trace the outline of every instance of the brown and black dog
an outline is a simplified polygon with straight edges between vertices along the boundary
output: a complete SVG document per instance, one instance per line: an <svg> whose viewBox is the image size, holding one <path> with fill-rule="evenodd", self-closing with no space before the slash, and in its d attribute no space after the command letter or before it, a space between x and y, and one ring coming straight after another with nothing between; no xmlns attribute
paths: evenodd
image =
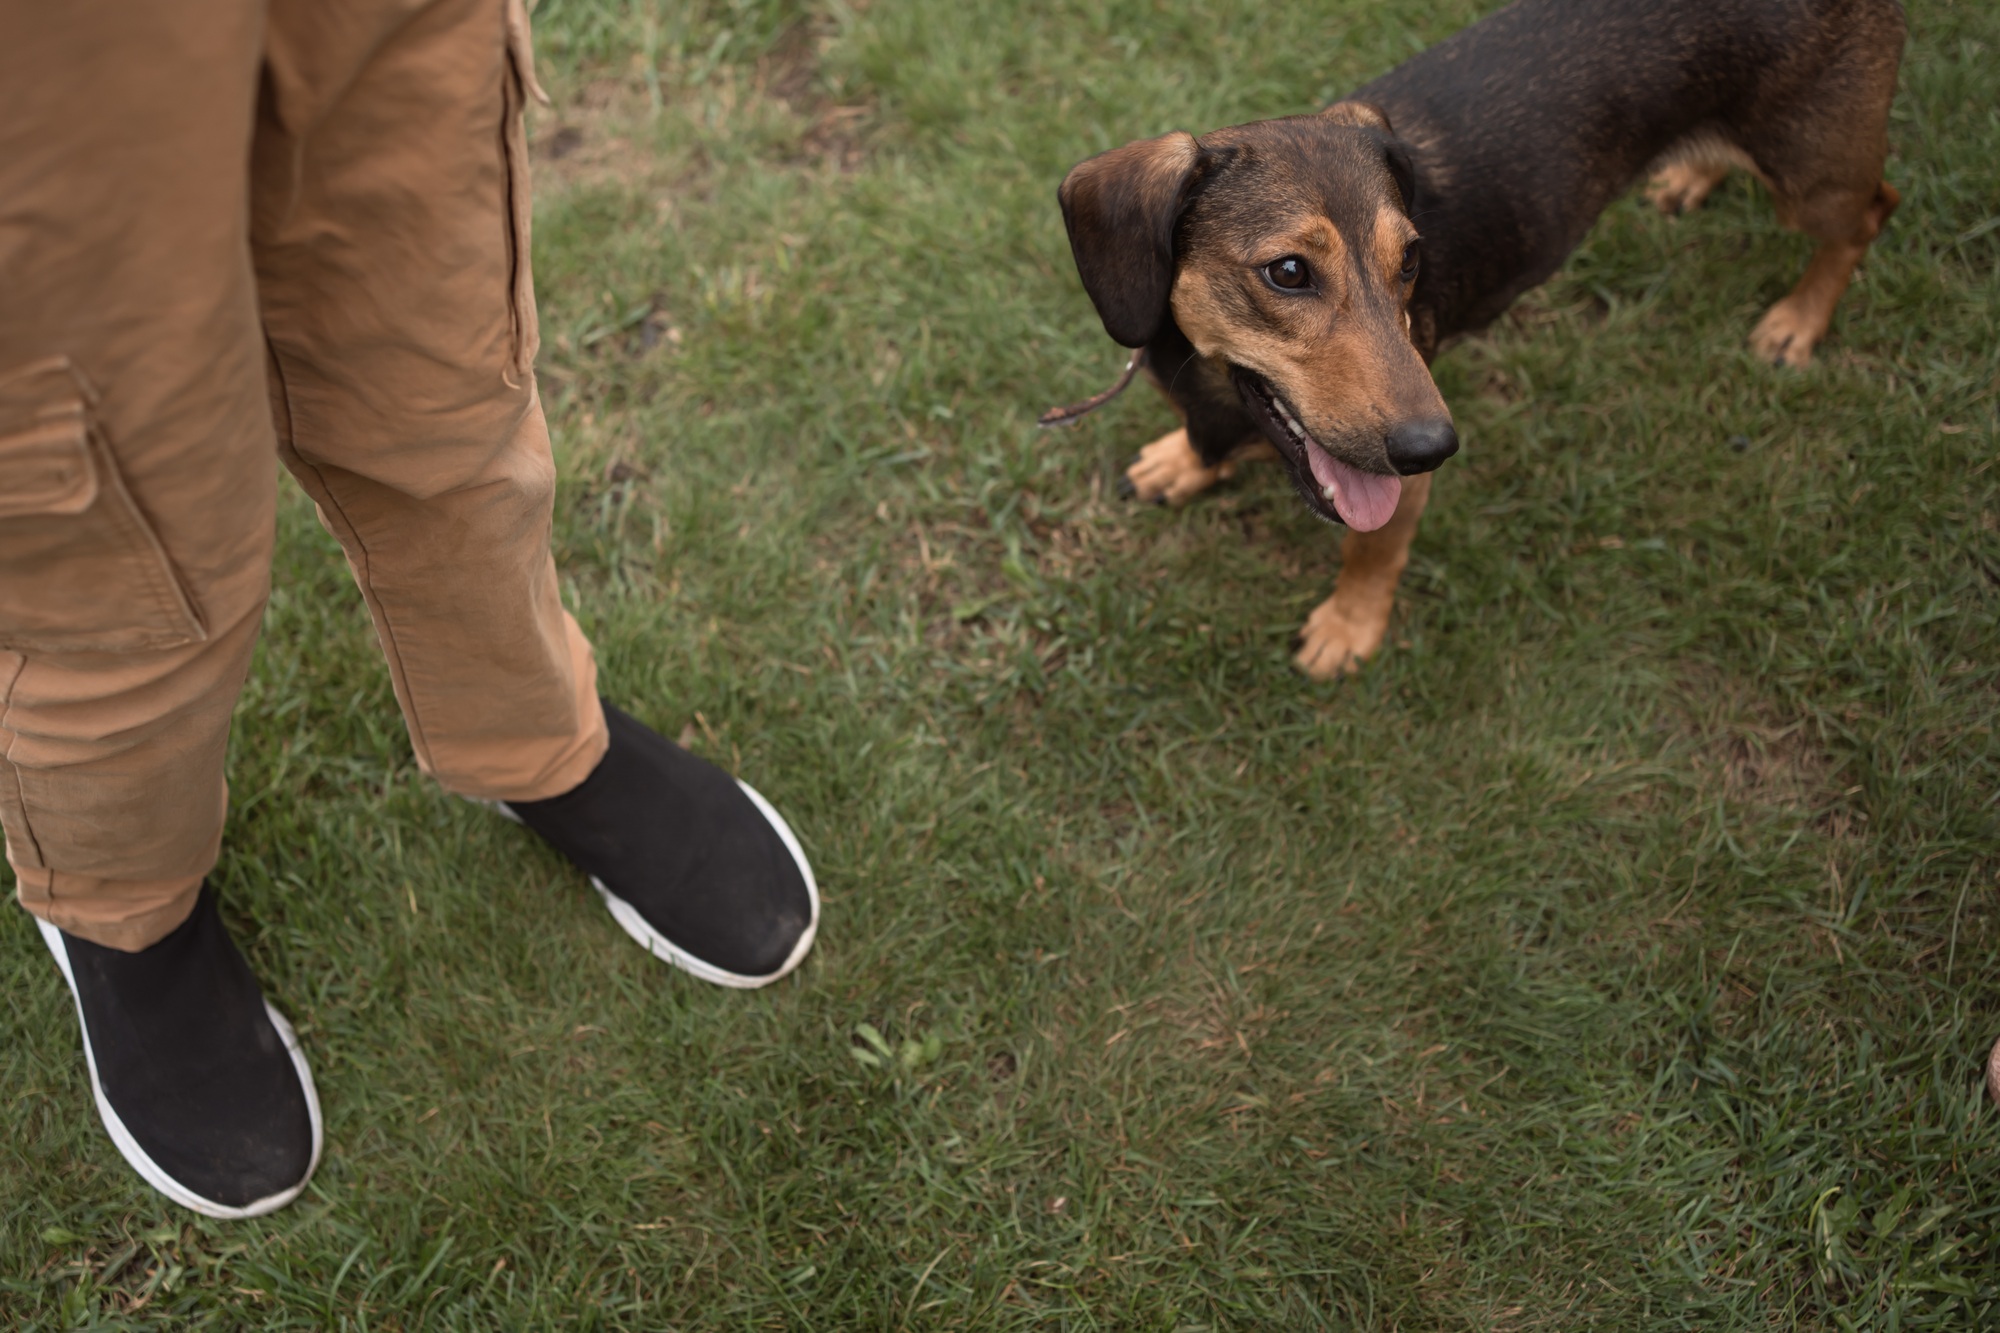
<svg viewBox="0 0 2000 1333"><path fill-rule="evenodd" d="M1181 131L1129 144L1075 166L1058 192L1080 278L1112 339L1128 347L1186 424L1145 448L1125 477L1138 496L1178 506L1228 476L1237 462L1276 454L1311 510L1349 528L1334 594L1312 612L1300 635L1296 664L1314 678L1351 670L1379 648L1434 470L1457 450L1457 434L1427 366L1444 340L1484 326L1559 267L1603 209L1651 165L1653 202L1671 214L1696 206L1734 166L1749 170L1771 190L1780 220L1820 243L1800 283L1765 315L1750 337L1758 357L1803 368L1857 265L1899 201L1880 175L1905 23L1897 0L1518 0L1319 113L1257 122L1196 137Z"/></svg>

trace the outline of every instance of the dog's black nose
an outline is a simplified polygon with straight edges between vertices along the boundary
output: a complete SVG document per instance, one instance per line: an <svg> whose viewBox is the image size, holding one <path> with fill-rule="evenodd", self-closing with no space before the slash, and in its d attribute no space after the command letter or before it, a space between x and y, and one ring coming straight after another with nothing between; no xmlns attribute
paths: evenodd
<svg viewBox="0 0 2000 1333"><path fill-rule="evenodd" d="M1406 421L1388 431L1385 442L1389 460L1399 474L1406 476L1429 472L1437 468L1458 450L1458 440L1453 426L1449 419Z"/></svg>

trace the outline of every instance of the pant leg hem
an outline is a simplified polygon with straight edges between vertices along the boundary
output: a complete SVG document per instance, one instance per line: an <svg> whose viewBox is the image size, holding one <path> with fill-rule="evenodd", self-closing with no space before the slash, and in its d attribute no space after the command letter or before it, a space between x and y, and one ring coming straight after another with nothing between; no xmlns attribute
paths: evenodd
<svg viewBox="0 0 2000 1333"><path fill-rule="evenodd" d="M562 612L574 690L574 708L582 724L574 736L553 754L544 754L500 769L435 775L442 786L453 794L481 800L525 801L547 799L575 789L594 771L608 749L608 730L596 686L596 670L592 646L571 614Z"/></svg>
<svg viewBox="0 0 2000 1333"><path fill-rule="evenodd" d="M32 915L76 937L107 947L128 952L140 951L168 935L191 915L206 875L151 881L122 881L98 879L42 869L15 867L18 902Z"/></svg>

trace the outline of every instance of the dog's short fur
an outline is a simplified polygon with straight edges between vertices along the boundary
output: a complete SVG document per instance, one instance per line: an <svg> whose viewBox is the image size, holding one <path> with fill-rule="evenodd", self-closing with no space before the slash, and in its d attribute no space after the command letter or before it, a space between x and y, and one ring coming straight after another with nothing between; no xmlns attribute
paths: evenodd
<svg viewBox="0 0 2000 1333"><path fill-rule="evenodd" d="M1316 678L1352 669L1378 649L1433 471L1458 445L1427 365L1445 339L1482 327L1558 268L1602 210L1651 164L1651 200L1669 214L1696 206L1733 166L1749 170L1771 190L1781 221L1820 243L1803 279L1752 331L1755 354L1783 366L1805 367L1858 263L1899 202L1882 178L1887 123L1906 25L1897 0L1519 0L1319 113L1134 142L1079 164L1062 183L1060 200L1082 282L1113 339L1141 351L1143 367L1182 415L1184 426L1145 448L1126 476L1140 497L1180 505L1253 456L1280 457L1309 507L1350 527L1335 591L1303 627L1296 663Z"/></svg>

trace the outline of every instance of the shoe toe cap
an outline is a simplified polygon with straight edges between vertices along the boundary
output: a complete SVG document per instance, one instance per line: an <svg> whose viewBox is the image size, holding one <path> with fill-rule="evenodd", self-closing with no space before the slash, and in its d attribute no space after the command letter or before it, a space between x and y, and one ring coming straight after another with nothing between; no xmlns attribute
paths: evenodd
<svg viewBox="0 0 2000 1333"><path fill-rule="evenodd" d="M198 1197L229 1209L245 1208L295 1189L311 1174L316 1149L310 1095L302 1085L288 1053L280 1050L273 1065L247 1079L240 1075L229 1103L213 1105L202 1116L178 1116L179 1130L170 1137L125 1120L139 1146L168 1177Z"/></svg>
<svg viewBox="0 0 2000 1333"><path fill-rule="evenodd" d="M813 896L786 848L774 835L757 838L752 848L739 845L721 847L702 869L706 891L683 900L673 922L659 922L695 956L741 978L765 978L780 973L793 960L801 940L816 925Z"/></svg>

